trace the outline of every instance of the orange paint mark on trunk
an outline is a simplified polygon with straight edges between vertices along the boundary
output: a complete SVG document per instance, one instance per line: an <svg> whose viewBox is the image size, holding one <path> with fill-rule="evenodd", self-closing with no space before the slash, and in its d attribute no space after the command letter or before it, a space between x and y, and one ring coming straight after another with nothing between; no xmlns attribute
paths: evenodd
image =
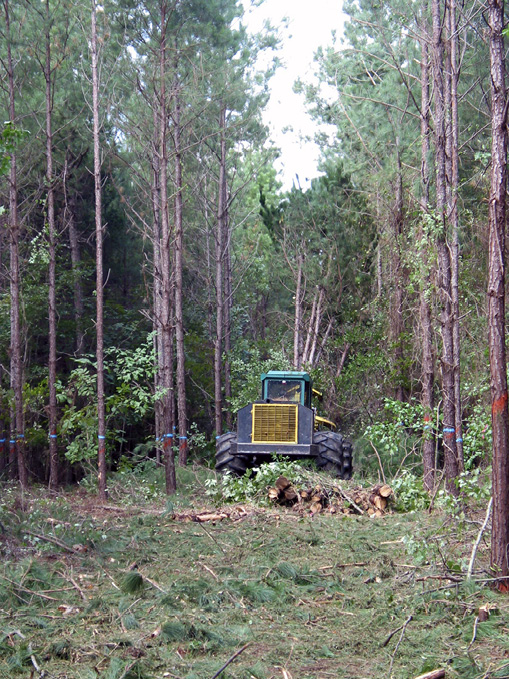
<svg viewBox="0 0 509 679"><path fill-rule="evenodd" d="M506 391L497 399L493 402L492 407L492 411L493 415L500 415L506 409L508 400L508 395Z"/></svg>

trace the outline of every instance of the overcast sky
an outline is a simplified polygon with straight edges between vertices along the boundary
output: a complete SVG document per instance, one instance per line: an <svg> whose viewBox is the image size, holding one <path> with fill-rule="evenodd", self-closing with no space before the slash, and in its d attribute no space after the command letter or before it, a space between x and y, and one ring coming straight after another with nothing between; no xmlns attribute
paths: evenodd
<svg viewBox="0 0 509 679"><path fill-rule="evenodd" d="M296 79L311 80L314 68L313 56L318 46L332 43L331 33L335 29L340 36L343 28L342 0L264 0L261 6L253 10L247 9L244 20L252 32L260 29L264 20L268 18L274 26L282 25L284 18L288 19L287 28L281 27L282 48L277 52L284 64L271 81L271 99L264 117L272 132L272 137L276 145L281 148L281 157L277 163L284 189L290 189L298 174L301 187L305 188L309 179L317 176L318 149L312 141L306 142L302 138L306 136L313 136L316 126L305 112L304 96L295 94L292 89ZM293 131L283 132L289 126Z"/></svg>

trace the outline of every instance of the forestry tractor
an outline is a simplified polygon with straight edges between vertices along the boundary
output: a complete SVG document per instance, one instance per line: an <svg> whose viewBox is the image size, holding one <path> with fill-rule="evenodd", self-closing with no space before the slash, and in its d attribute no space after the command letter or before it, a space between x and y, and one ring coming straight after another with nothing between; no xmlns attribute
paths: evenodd
<svg viewBox="0 0 509 679"><path fill-rule="evenodd" d="M322 428L327 427L335 428L334 423L317 415L311 404L313 395L321 396L313 389L311 377L305 372L270 371L261 375L261 399L240 409L237 415L237 432L228 432L218 437L216 445L216 470L223 472L227 470L242 477L247 468L271 459L275 454L292 459L313 459L319 468L329 471L339 478L350 479L352 472L352 445L338 433Z"/></svg>

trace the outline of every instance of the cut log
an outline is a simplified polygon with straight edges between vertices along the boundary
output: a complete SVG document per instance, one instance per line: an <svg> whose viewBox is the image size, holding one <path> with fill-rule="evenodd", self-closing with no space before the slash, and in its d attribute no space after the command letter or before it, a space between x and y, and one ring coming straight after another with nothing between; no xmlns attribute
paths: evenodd
<svg viewBox="0 0 509 679"><path fill-rule="evenodd" d="M276 488L269 488L268 491L268 495L269 499L273 500L277 500L279 496L279 490Z"/></svg>
<svg viewBox="0 0 509 679"><path fill-rule="evenodd" d="M317 501L318 502L313 502L310 507L310 510L312 514L314 514L320 512L322 509L322 505L321 503Z"/></svg>
<svg viewBox="0 0 509 679"><path fill-rule="evenodd" d="M298 500L298 494L292 486L289 486L284 492L284 497L285 501L293 502L297 500Z"/></svg>
<svg viewBox="0 0 509 679"><path fill-rule="evenodd" d="M479 622L483 622L487 621L490 615L491 606L490 604L487 604L480 606L478 612L478 618Z"/></svg>
<svg viewBox="0 0 509 679"><path fill-rule="evenodd" d="M393 495L393 491L391 487L386 484L385 484L380 487L379 491L378 491L380 496L384 498L387 498Z"/></svg>
<svg viewBox="0 0 509 679"><path fill-rule="evenodd" d="M199 522L206 522L222 520L229 517L226 513L205 513L203 514L199 514L192 517L194 521Z"/></svg>
<svg viewBox="0 0 509 679"><path fill-rule="evenodd" d="M373 502L373 503L377 510L378 510L382 511L386 509L387 505L387 501L385 497L375 496Z"/></svg>
<svg viewBox="0 0 509 679"><path fill-rule="evenodd" d="M285 477L284 476L280 476L277 480L275 484L276 488L279 490L283 491L286 489L291 486L291 482Z"/></svg>

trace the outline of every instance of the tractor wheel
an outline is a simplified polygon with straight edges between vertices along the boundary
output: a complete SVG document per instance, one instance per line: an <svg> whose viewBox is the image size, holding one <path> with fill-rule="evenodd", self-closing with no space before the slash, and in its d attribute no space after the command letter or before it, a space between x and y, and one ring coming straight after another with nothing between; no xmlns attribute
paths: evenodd
<svg viewBox="0 0 509 679"><path fill-rule="evenodd" d="M318 453L315 459L317 466L322 470L327 471L340 478L349 478L348 473L351 475L351 446L350 451L349 473L344 466L344 454L346 441L344 442L342 436L336 432L326 431L320 431L315 433L313 439L313 443L318 446Z"/></svg>
<svg viewBox="0 0 509 679"><path fill-rule="evenodd" d="M342 478L346 480L350 479L352 475L353 468L352 459L352 445L350 441L343 439L342 443L343 461Z"/></svg>
<svg viewBox="0 0 509 679"><path fill-rule="evenodd" d="M236 476L243 476L248 468L248 461L246 457L241 455L232 455L231 450L232 443L236 442L237 438L236 433L228 432L218 437L216 445L215 467L216 471L223 472L229 471Z"/></svg>

